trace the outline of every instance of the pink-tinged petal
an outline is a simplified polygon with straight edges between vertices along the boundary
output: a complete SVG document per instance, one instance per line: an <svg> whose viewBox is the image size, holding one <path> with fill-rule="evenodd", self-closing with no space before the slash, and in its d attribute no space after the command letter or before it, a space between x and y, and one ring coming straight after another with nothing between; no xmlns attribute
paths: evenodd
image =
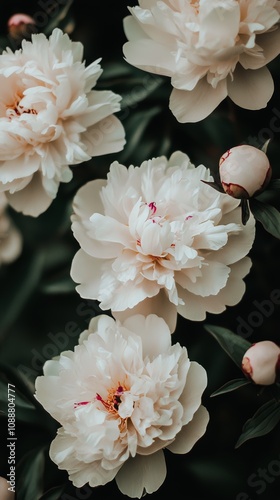
<svg viewBox="0 0 280 500"><path fill-rule="evenodd" d="M228 240L228 244L213 254L209 254L209 261L216 260L227 265L232 264L238 261L247 255L251 249L254 242L256 229L255 224L255 220L252 214L246 224L246 231L241 231L236 234L229 234ZM233 223L240 223L241 213L241 209L239 206L237 209L228 214L224 215L221 222L224 224ZM233 243L236 241L236 244Z"/></svg>
<svg viewBox="0 0 280 500"><path fill-rule="evenodd" d="M123 126L119 119L115 115L110 115L102 120L102 121L88 128L82 135L83 142L86 146L88 154L94 157L121 151L123 149L126 142L125 137L125 131Z"/></svg>
<svg viewBox="0 0 280 500"><path fill-rule="evenodd" d="M210 48L214 51L221 47L234 46L236 38L238 34L240 18L240 6L236 2L229 5L227 3L223 5L219 3L214 4L211 2L201 2L200 9L200 15L202 19L202 23L200 27L198 43L198 47L206 47Z"/></svg>
<svg viewBox="0 0 280 500"><path fill-rule="evenodd" d="M205 78L200 80L196 86L192 91L186 91L175 89L173 89L170 98L170 109L178 121L182 123L191 122L197 122L205 118L224 100L227 95L226 81L222 80L215 89L209 84Z"/></svg>
<svg viewBox="0 0 280 500"><path fill-rule="evenodd" d="M207 385L207 374L205 369L201 365L196 362L192 361L188 372L185 386L183 391L180 397L180 401L183 406L184 410L183 425L185 425L192 420L194 414L198 409L201 403L201 398L204 391Z"/></svg>
<svg viewBox="0 0 280 500"><path fill-rule="evenodd" d="M163 318L169 327L172 334L175 331L177 322L177 310L175 305L170 302L164 290L162 288L156 296L144 300L131 309L129 309L122 311L112 311L113 316L117 319L122 322L129 316L133 314L141 314L147 316L154 313L158 316Z"/></svg>
<svg viewBox="0 0 280 500"><path fill-rule="evenodd" d="M142 339L143 351L143 357L149 356L151 359L168 351L171 344L171 340L170 331L165 321L161 318L154 314L151 314L146 317L143 315L134 315L132 317L128 317L122 322L123 326L139 335Z"/></svg>
<svg viewBox="0 0 280 500"><path fill-rule="evenodd" d="M175 56L169 48L153 40L145 39L134 41L126 42L123 47L123 51L126 61L134 66L146 71L154 73L157 75L172 76L172 75L176 68Z"/></svg>
<svg viewBox="0 0 280 500"><path fill-rule="evenodd" d="M53 199L48 196L42 185L42 178L40 173L35 173L32 179L28 185L23 189L14 193L6 192L6 196L10 205L16 210L21 212L25 215L29 215L35 217L39 216L42 213L47 210L53 200Z"/></svg>
<svg viewBox="0 0 280 500"><path fill-rule="evenodd" d="M102 275L103 273L101 263L102 265L102 261L98 259L94 259L87 254L81 249L75 255L72 261L70 272L71 277L75 283L81 283L76 288L76 289L80 296L84 298L95 299L99 296L99 291Z"/></svg>
<svg viewBox="0 0 280 500"><path fill-rule="evenodd" d="M268 69L264 67L257 70L244 70L239 64L235 69L233 81L228 80L228 94L231 100L237 105L245 109L254 110L265 108L272 96L274 91L274 83L271 75Z"/></svg>
<svg viewBox="0 0 280 500"><path fill-rule="evenodd" d="M175 441L171 444L167 446L167 449L174 453L180 454L184 454L190 452L190 451L198 440L205 434L209 420L209 413L204 406L200 406L196 413L194 415L192 421L188 423L188 425L184 426L177 436Z"/></svg>
<svg viewBox="0 0 280 500"><path fill-rule="evenodd" d="M107 297L103 294L100 306L103 310L112 309L112 311L123 311L128 309L132 309L148 297L149 298L156 296L159 291L159 285L155 282L151 282L147 280L144 280L140 283L136 283L132 281L125 282L123 285L116 282L111 283L109 274L102 281L102 285L103 289L111 287L113 291L112 295Z"/></svg>
<svg viewBox="0 0 280 500"><path fill-rule="evenodd" d="M127 39L133 41L140 40L146 38L146 35L140 24L130 15L127 15L123 20L123 27L125 35Z"/></svg>
<svg viewBox="0 0 280 500"><path fill-rule="evenodd" d="M280 29L279 28L270 32L261 34L256 36L256 42L262 47L261 57L256 56L254 53L252 54L249 52L245 52L240 55L240 63L244 69L252 69L254 70L262 67L267 64L279 55L280 49Z"/></svg>
<svg viewBox="0 0 280 500"><path fill-rule="evenodd" d="M95 179L97 180L90 181L83 185L77 192L74 198L73 202L73 206L75 213L80 218L84 220L89 220L90 216L94 213L103 213L104 209L100 194L101 194L102 188L107 185L107 181L103 179Z"/></svg>
<svg viewBox="0 0 280 500"><path fill-rule="evenodd" d="M124 464L118 473L115 479L119 489L123 494L133 498L141 498L145 491L149 494L158 490L163 483L166 477L166 467L165 458L162 450L161 450L151 455L144 456L138 455L134 458L129 458Z"/></svg>
<svg viewBox="0 0 280 500"><path fill-rule="evenodd" d="M128 227L121 223L111 217L96 213L94 213L90 218L91 226L90 224L89 234L91 238L101 241L105 243L115 243L120 245L120 250L124 247L129 248L131 243L131 236Z"/></svg>
<svg viewBox="0 0 280 500"><path fill-rule="evenodd" d="M4 184L11 182L16 178L20 179L24 177L28 177L33 174L39 169L40 163L40 159L38 155L32 155L30 156L22 155L16 158L6 161L0 162L0 182Z"/></svg>
<svg viewBox="0 0 280 500"><path fill-rule="evenodd" d="M222 288L226 285L230 271L229 267L219 262L212 260L211 263L206 262L200 269L201 274L194 282L188 277L187 270L185 274L183 270L177 273L175 278L177 283L188 290L190 292L201 297L212 295L216 295L220 290Z"/></svg>
<svg viewBox="0 0 280 500"><path fill-rule="evenodd" d="M110 91L102 91L92 90L88 95L87 99L87 103L85 111L81 115L79 119L80 124L87 128L94 125L108 117L112 115L112 113L120 111L121 105L120 106L121 96Z"/></svg>

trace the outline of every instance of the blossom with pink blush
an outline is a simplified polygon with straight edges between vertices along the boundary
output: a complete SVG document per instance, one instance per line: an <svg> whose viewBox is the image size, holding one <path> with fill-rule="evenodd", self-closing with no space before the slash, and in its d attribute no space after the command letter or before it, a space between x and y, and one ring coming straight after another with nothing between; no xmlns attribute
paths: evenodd
<svg viewBox="0 0 280 500"><path fill-rule="evenodd" d="M253 343L245 353L242 360L242 370L247 377L257 384L262 385L270 385L279 380L280 374L280 347L275 343L269 340Z"/></svg>
<svg viewBox="0 0 280 500"><path fill-rule="evenodd" d="M280 0L198 0L139 0L139 5L127 8L131 14L124 19L124 30L128 40L123 47L124 56L128 63L145 71L170 77L173 89L170 98L170 109L179 122L196 122L205 118L228 96L234 103L243 108L253 110L264 108L272 96L274 89L273 79L266 65L279 55L280 49L280 33L279 29L280 9Z"/></svg>
<svg viewBox="0 0 280 500"><path fill-rule="evenodd" d="M225 192L230 195L236 198L249 198L263 191L271 179L272 171L269 160L265 152L255 147L248 145L240 145L230 149L222 155L219 161L219 170L221 183Z"/></svg>
<svg viewBox="0 0 280 500"><path fill-rule="evenodd" d="M136 314L122 323L106 315L97 316L91 320L88 329L81 334L78 345L71 351L62 352L59 357L45 363L42 376L37 377L35 384L35 397L43 406L61 425L50 447L50 458L59 468L67 471L74 486L81 488L87 483L92 487L104 485L115 479L120 492L132 498L141 498L144 494L155 492L164 482L166 475L165 448L173 453L184 454L189 452L206 431L210 415L202 403L202 396L207 384L207 373L201 365L189 359L187 349L177 344L171 345L170 330L162 318L153 314L146 317Z"/></svg>
<svg viewBox="0 0 280 500"><path fill-rule="evenodd" d="M36 217L46 210L56 196L60 183L70 182L73 174L70 167L85 162L93 157L122 150L125 143L125 132L121 123L114 113L120 110L120 96L110 91L99 91L94 88L102 72L99 59L86 67L83 61L83 45L79 42L72 42L67 34L56 27L48 39L43 33L32 35L31 41L23 40L21 49L14 52L8 47L0 56L0 192L5 192L9 203L15 210Z"/></svg>
<svg viewBox="0 0 280 500"><path fill-rule="evenodd" d="M202 165L195 167L185 153L177 151L168 159L164 156L145 161L138 167L131 165L127 168L116 161L112 163L106 180L94 180L81 187L76 194L73 202L72 231L80 246L72 262L71 277L78 285L76 289L81 297L98 300L102 310L111 309L114 316L122 319L133 311L145 315L152 312L164 317L173 332L176 326L177 313L190 320L204 320L207 312L218 314L225 310L227 305L235 305L240 301L245 291L244 278L250 270L251 260L248 255L255 237L255 220L251 214L246 226L241 225L239 201L215 190L206 183L213 180L208 169Z"/></svg>

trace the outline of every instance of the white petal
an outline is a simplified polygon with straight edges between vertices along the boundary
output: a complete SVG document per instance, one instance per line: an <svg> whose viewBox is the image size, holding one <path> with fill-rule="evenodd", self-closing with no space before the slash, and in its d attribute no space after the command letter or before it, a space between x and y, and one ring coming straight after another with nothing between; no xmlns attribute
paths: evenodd
<svg viewBox="0 0 280 500"><path fill-rule="evenodd" d="M167 446L167 449L174 453L180 454L184 454L189 452L193 447L198 440L205 434L209 420L209 413L204 406L200 406L196 413L194 415L192 421L183 427L176 437L173 443Z"/></svg>
<svg viewBox="0 0 280 500"><path fill-rule="evenodd" d="M29 215L35 217L39 216L42 213L48 208L53 200L48 195L42 186L42 179L40 173L35 173L30 183L23 189L12 194L6 191L6 195L10 205L16 210L21 212L25 215Z"/></svg>
<svg viewBox="0 0 280 500"><path fill-rule="evenodd" d="M172 76L176 66L175 58L169 48L153 40L147 39L144 39L125 43L123 47L123 53L127 62L143 70L154 73L157 75Z"/></svg>
<svg viewBox="0 0 280 500"><path fill-rule="evenodd" d="M233 81L228 80L228 94L234 103L243 108L251 110L256 110L265 108L272 96L274 91L274 83L271 75L268 69L265 67L255 70L244 70L240 65L235 68Z"/></svg>
<svg viewBox="0 0 280 500"><path fill-rule="evenodd" d="M196 86L192 91L186 91L175 89L173 89L170 98L170 109L178 121L182 123L189 122L197 122L207 117L225 98L227 94L226 84L225 80L222 80L215 89L207 82L205 78L200 80Z"/></svg>
<svg viewBox="0 0 280 500"><path fill-rule="evenodd" d="M128 496L131 498L141 498L144 492L152 493L158 490L163 483L166 477L166 465L163 452L161 450L156 453L146 456L137 455L135 458L130 458L123 466L118 473L115 479L119 489L123 494Z"/></svg>
<svg viewBox="0 0 280 500"><path fill-rule="evenodd" d="M143 357L149 356L150 359L166 352L167 352L171 345L170 331L165 321L161 318L154 314L151 314L146 317L142 315L138 314L129 317L123 321L123 326L139 335L142 339L143 351Z"/></svg>
<svg viewBox="0 0 280 500"><path fill-rule="evenodd" d="M82 134L83 141L86 146L88 154L94 157L121 151L124 147L125 143L125 131L123 126L119 119L113 115L108 116L110 117L105 118L97 124L90 127Z"/></svg>
<svg viewBox="0 0 280 500"><path fill-rule="evenodd" d="M180 397L180 402L182 403L184 410L183 425L186 425L192 419L194 414L200 406L201 402L201 398L204 391L207 385L207 374L205 369L201 365L196 362L192 361L188 372L185 386L183 391Z"/></svg>

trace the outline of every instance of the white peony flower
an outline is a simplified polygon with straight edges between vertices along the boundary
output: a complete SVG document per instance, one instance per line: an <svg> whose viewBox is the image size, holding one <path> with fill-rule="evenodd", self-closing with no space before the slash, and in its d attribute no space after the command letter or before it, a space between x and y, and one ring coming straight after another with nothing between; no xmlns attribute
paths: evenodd
<svg viewBox="0 0 280 500"><path fill-rule="evenodd" d="M163 156L143 162L139 168L132 165L127 168L115 161L111 165L107 180L92 180L78 190L73 203L72 230L81 247L73 258L71 269L72 280L79 284L76 288L81 297L98 300L102 310L111 309L115 317L122 318L131 311L143 314L152 312L164 317L173 332L176 325L177 312L186 318L193 320L204 320L207 312L220 313L229 305L236 305L241 299L245 290L243 279L251 267L251 260L247 255L253 243L255 234L255 219L251 216L245 228L241 223L241 213L238 200L216 190L204 182L213 180L208 170L202 165L195 167L184 153L177 151L168 159Z"/></svg>
<svg viewBox="0 0 280 500"><path fill-rule="evenodd" d="M7 212L8 204L5 195L2 193L0 193L0 266L3 264L8 264L12 262L18 258L21 253L23 244L22 236L18 229L14 225L12 221Z"/></svg>
<svg viewBox="0 0 280 500"><path fill-rule="evenodd" d="M121 492L133 498L141 498L142 494L155 492L166 478L166 466L163 448L179 454L187 453L204 434L209 420L209 413L200 401L207 384L206 370L196 362L190 362L186 348L177 343L172 346L170 331L163 319L152 314L147 317L136 315L129 318L122 324L106 315L101 315L91 320L88 330L81 334L79 345L72 351L63 352L57 359L47 361L44 366L44 375L36 378L35 385L35 397L43 406L61 425L50 448L50 456L60 469L68 470L69 478L77 488L88 483L92 487L104 485L115 478Z"/></svg>
<svg viewBox="0 0 280 500"><path fill-rule="evenodd" d="M128 42L124 44L123 51L127 62L143 70L170 77L173 88L170 99L170 108L179 122L196 122L208 116L227 96L240 107L252 110L264 108L273 94L274 84L270 73L266 65L280 53L280 33L279 28L280 0L202 0L198 1L188 0L139 0L139 6L128 8L131 14L124 19L124 29Z"/></svg>
<svg viewBox="0 0 280 500"><path fill-rule="evenodd" d="M56 195L60 182L70 182L73 174L68 165L75 165L88 160L94 156L120 151L124 145L124 130L121 122L112 114L120 110L120 97L112 92L92 90L102 72L98 59L87 67L83 61L83 47L81 43L71 41L68 35L56 28L48 40L43 33L32 35L32 41L22 41L22 48L14 53L9 48L0 55L0 191L5 192L10 205L16 210L32 216L37 216L47 209Z"/></svg>

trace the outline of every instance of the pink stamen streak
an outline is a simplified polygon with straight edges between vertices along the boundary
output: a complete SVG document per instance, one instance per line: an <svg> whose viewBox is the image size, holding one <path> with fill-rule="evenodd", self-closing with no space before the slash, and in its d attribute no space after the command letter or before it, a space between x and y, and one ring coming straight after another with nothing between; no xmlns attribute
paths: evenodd
<svg viewBox="0 0 280 500"><path fill-rule="evenodd" d="M156 207L156 203L154 202L150 202L148 205L148 206L152 212L153 216L154 215L157 209Z"/></svg>

